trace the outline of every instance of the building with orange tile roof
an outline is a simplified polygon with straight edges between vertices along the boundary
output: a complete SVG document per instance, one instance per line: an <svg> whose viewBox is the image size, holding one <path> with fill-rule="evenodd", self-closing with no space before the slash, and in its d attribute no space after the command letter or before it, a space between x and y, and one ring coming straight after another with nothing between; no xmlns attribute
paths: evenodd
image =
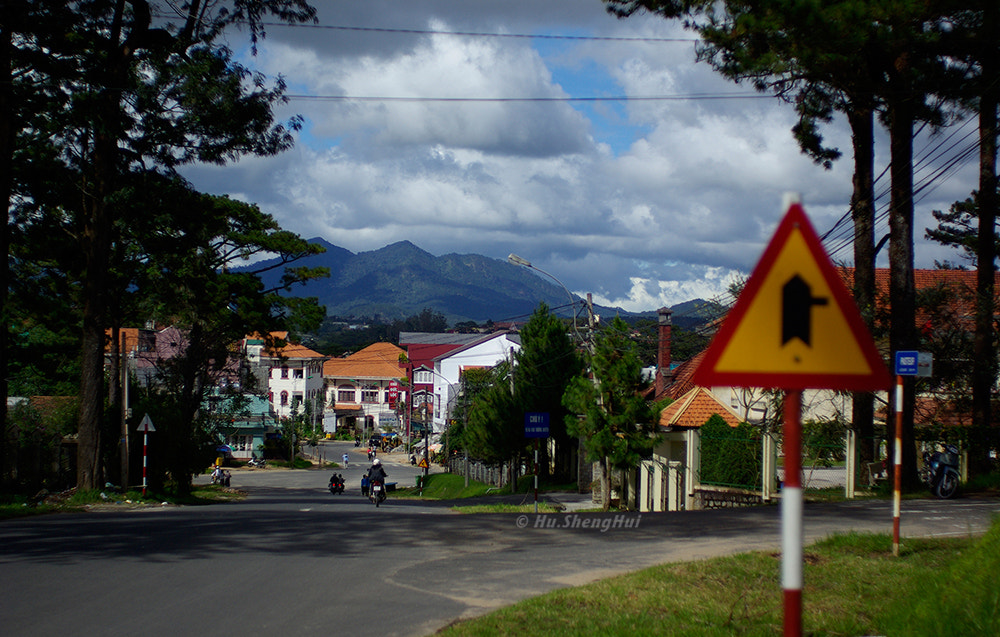
<svg viewBox="0 0 1000 637"><path fill-rule="evenodd" d="M326 408L323 428L330 433L346 426L366 439L379 428L384 432L401 430L400 420L397 414L397 408L406 404L405 380L407 374L404 350L390 343L381 342L369 346L344 358L329 359L324 363L323 372Z"/></svg>
<svg viewBox="0 0 1000 637"><path fill-rule="evenodd" d="M975 298L977 271L971 270L914 269L914 286L917 293L940 287L948 293L951 314L971 331L974 326ZM875 268L876 304L878 308L885 310L889 307L890 270L886 268ZM837 269L849 290L853 287L854 267L842 267ZM924 327L930 317L919 311L915 319L918 328ZM995 294L1000 295L1000 271L994 274Z"/></svg>
<svg viewBox="0 0 1000 637"><path fill-rule="evenodd" d="M286 418L302 411L308 402L314 409L314 413L322 410L324 397L323 364L327 357L300 344L287 342L288 332L272 332L268 337L249 337L244 340L244 349L249 360L263 370L268 390L268 401L277 418Z"/></svg>
<svg viewBox="0 0 1000 637"><path fill-rule="evenodd" d="M721 401L711 392L703 387L693 387L683 396L669 405L661 411L658 425L660 429L668 431L674 428L697 428L702 426L714 415L720 415L731 428L736 426L742 421L735 411Z"/></svg>

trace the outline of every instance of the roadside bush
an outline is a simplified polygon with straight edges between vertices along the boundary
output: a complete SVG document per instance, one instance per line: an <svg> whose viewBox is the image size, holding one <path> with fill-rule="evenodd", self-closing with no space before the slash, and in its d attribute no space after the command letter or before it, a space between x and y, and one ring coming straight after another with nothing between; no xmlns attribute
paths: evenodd
<svg viewBox="0 0 1000 637"><path fill-rule="evenodd" d="M846 457L845 448L846 427L842 421L836 419L823 421L807 421L802 424L802 448L805 459L813 466L832 467L834 463L843 461Z"/></svg>
<svg viewBox="0 0 1000 637"><path fill-rule="evenodd" d="M761 436L758 430L746 423L742 423L735 427L730 427L720 415L714 413L701 429L701 467L700 478L702 483L706 484L754 489L761 483L762 461L762 451Z"/></svg>

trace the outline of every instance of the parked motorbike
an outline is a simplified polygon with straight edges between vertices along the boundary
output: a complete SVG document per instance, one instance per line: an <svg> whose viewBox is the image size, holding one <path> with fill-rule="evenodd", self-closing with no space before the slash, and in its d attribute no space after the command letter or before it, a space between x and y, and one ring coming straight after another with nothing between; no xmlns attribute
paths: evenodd
<svg viewBox="0 0 1000 637"><path fill-rule="evenodd" d="M345 483L343 477L338 474L332 474L328 487L331 493L335 495L344 493L345 487Z"/></svg>
<svg viewBox="0 0 1000 637"><path fill-rule="evenodd" d="M385 491L385 487L382 481L372 481L369 488L370 492L370 500L375 503L377 508L386 498Z"/></svg>
<svg viewBox="0 0 1000 637"><path fill-rule="evenodd" d="M955 445L947 444L943 452L937 451L933 452L925 452L923 457L924 465L922 476L925 482L934 494L943 499L951 498L957 493L960 481L959 466L959 450Z"/></svg>
<svg viewBox="0 0 1000 637"><path fill-rule="evenodd" d="M255 455L247 462L247 466L253 468L260 468L262 469L266 467L266 461L262 458L258 459Z"/></svg>

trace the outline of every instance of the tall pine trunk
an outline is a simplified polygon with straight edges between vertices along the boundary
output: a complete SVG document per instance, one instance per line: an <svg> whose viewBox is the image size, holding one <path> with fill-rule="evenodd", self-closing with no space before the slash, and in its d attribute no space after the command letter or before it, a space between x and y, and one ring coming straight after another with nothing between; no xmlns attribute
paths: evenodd
<svg viewBox="0 0 1000 637"><path fill-rule="evenodd" d="M979 224L976 250L977 260L976 303L972 392L974 426L985 428L991 426L992 406L992 393L997 373L997 358L994 343L993 319L995 312L995 261L996 257L995 228L997 212L997 178L996 171L998 88L995 80L1000 67L994 35L1000 21L1000 11L994 2L984 5L982 72L982 92L980 96L979 117L980 155L978 201ZM970 459L977 470L989 461L985 454L973 454Z"/></svg>
<svg viewBox="0 0 1000 637"><path fill-rule="evenodd" d="M100 434L105 394L104 389L105 331L108 324L108 292L112 235L112 224L107 203L115 188L119 159L118 141L122 135L121 94L127 73L131 50L121 43L122 23L125 10L125 0L117 0L111 29L107 37L107 56L99 80L100 99L94 117L92 176L81 184L84 222L80 239L85 268L83 287L83 331L81 341L81 375L77 465L77 486L82 489L95 489L100 483L98 473L100 465Z"/></svg>
<svg viewBox="0 0 1000 637"><path fill-rule="evenodd" d="M914 97L911 85L909 52L903 52L896 58L889 90L891 97L888 104L889 117L891 165L890 240L889 250L890 272L890 347L892 352L915 349L917 345L915 322L915 297L913 235L914 218L912 157L913 147ZM902 419L902 485L909 489L917 485L916 454L914 439L914 416L915 386L912 377L907 377L904 383Z"/></svg>
<svg viewBox="0 0 1000 637"><path fill-rule="evenodd" d="M12 63L13 45L13 37L11 29L13 10L5 4L0 22L0 112L0 197L8 204L4 207L9 210L12 185L12 164L14 137L14 114L12 89L13 75ZM3 253L3 261L0 265L0 319L0 368L4 373L0 375L0 445L0 488L5 484L8 476L7 467L7 438L6 434L8 386L7 372L8 366L8 325L10 324L8 306L10 229L9 222L6 217L0 232L0 247Z"/></svg>
<svg viewBox="0 0 1000 637"><path fill-rule="evenodd" d="M851 202L851 210L854 229L854 269L853 292L855 301L868 330L872 331L874 321L875 293L874 176L874 114L871 108L857 107L847 113L851 128L854 159L853 188ZM869 392L855 392L852 401L852 426L859 439L859 461L861 465L875 460L874 431L874 395Z"/></svg>

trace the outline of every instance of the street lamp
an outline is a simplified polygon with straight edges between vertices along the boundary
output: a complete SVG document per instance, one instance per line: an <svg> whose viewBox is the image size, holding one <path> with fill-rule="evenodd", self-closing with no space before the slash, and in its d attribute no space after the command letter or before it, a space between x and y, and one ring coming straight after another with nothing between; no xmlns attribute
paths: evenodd
<svg viewBox="0 0 1000 637"><path fill-rule="evenodd" d="M579 342L584 342L579 332L577 322L577 315L575 305L575 300L572 295L563 283L557 278L551 274L535 266L529 261L511 252L507 258L508 262L514 265L525 267L536 271L549 277L563 288L570 300L570 306L573 313L573 326L574 332Z"/></svg>

